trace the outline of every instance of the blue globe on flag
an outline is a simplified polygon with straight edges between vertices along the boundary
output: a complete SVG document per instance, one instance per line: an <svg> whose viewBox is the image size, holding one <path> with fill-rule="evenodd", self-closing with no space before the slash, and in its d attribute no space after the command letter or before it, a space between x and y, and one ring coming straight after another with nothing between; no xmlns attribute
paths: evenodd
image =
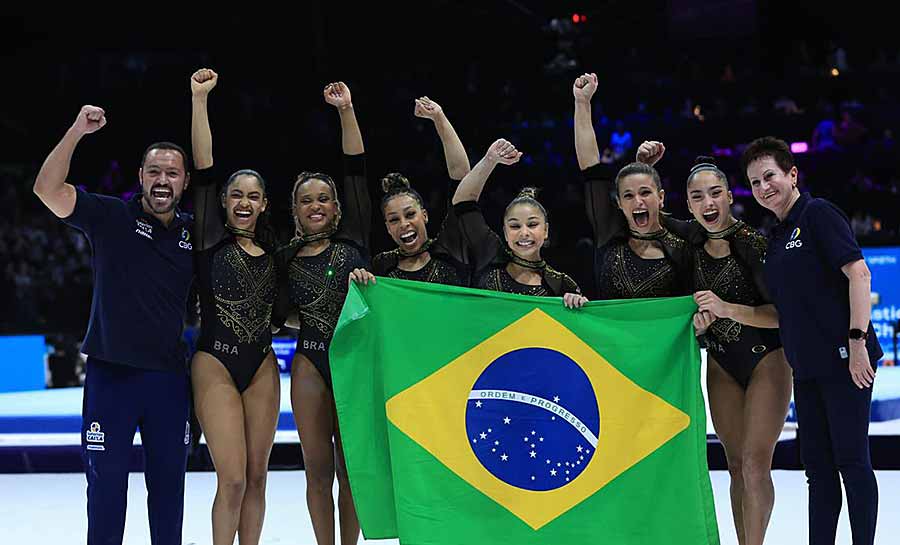
<svg viewBox="0 0 900 545"><path fill-rule="evenodd" d="M506 353L489 364L476 381L469 395L466 412L466 428L470 447L483 467L496 477L511 486L534 491L552 490L566 486L581 475L595 453L600 432L600 418L597 398L588 377L578 364L561 352L544 348L523 348Z"/></svg>

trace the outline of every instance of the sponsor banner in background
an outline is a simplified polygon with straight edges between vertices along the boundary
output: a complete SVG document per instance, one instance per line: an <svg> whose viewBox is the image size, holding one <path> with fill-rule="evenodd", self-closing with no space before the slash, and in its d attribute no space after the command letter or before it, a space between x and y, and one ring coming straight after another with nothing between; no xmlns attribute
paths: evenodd
<svg viewBox="0 0 900 545"><path fill-rule="evenodd" d="M872 317L873 324L884 353L883 365L896 365L896 356L894 352L894 338L895 330L900 320L900 247L879 247L877 248L863 248L863 253L872 275L872 292L873 296Z"/></svg>

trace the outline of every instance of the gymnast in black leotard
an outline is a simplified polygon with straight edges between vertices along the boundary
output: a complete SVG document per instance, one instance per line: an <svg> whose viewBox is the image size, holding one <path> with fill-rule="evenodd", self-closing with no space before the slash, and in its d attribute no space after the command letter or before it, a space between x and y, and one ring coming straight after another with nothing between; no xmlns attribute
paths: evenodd
<svg viewBox="0 0 900 545"><path fill-rule="evenodd" d="M266 189L263 177L253 170L238 170L219 188L213 173L212 139L206 107L209 92L216 85L217 75L205 69L196 72L191 79L193 109L192 118L192 148L197 171L193 180L196 219L193 235L181 242L194 248L197 289L200 301L201 331L191 368L195 410L204 433L217 474L217 490L212 510L213 543L232 543L236 533L242 543L258 544L264 517L266 475L279 412L280 398L279 370L271 347L271 317L277 291L276 265L273 255L275 240L268 222Z"/></svg>
<svg viewBox="0 0 900 545"><path fill-rule="evenodd" d="M247 169L240 170L231 175L219 192L212 169L196 170L193 180L196 221L192 244L196 253L195 270L200 306L201 330L196 349L216 357L227 369L239 393L243 393L250 385L257 371L271 353L271 316L277 290L275 261L272 256L273 246L256 235L261 230L257 219L257 229L245 230L221 221L220 195L230 200L246 193L251 201L266 199L264 179L255 171ZM246 223L252 213L250 209L237 207L234 212L237 223ZM252 241L266 252L256 256L243 247L249 244L241 239Z"/></svg>
<svg viewBox="0 0 900 545"><path fill-rule="evenodd" d="M398 247L376 255L372 262L372 271L375 275L410 280L461 286L468 286L469 278L465 246L453 208L449 206L438 235L432 239L428 238L426 226L429 216L422 198L405 177L398 173L391 173L382 178L382 188L385 193L381 205L387 231ZM426 97L415 100L415 116L432 120L443 146L449 177L447 185L448 204L459 182L470 170L469 160L463 145L439 104Z"/></svg>
<svg viewBox="0 0 900 545"><path fill-rule="evenodd" d="M336 474L339 482L338 505L341 543L352 545L358 541L359 529L348 480L332 392L328 350L347 293L351 273L366 266L371 225L371 206L365 173L364 145L348 88L342 81L326 85L323 93L326 102L335 107L340 116L344 162L344 181L341 193L330 176L319 173L302 173L295 182L291 196L296 235L294 241L279 251L276 258L282 278L273 324L278 325L288 317L299 321L300 330L291 370L291 398L294 417L300 437L307 483L306 498L317 543L335 543L333 485Z"/></svg>
<svg viewBox="0 0 900 545"><path fill-rule="evenodd" d="M454 208L470 257L473 273L473 287L524 295L562 297L566 306L573 308L582 307L587 301L572 278L552 268L541 257L541 249L549 234L549 225L545 209L535 198L535 188L526 188L507 207L503 220L505 244L489 227L477 204L486 180L497 164L512 165L523 156L509 141L501 139L493 143L484 157L461 182L453 198Z"/></svg>
<svg viewBox="0 0 900 545"><path fill-rule="evenodd" d="M707 386L711 416L717 434L723 445L731 474L732 508L737 535L746 543L762 543L774 502L774 491L770 470L774 449L783 427L791 395L791 374L778 332L778 313L768 299L763 271L767 241L759 232L732 216L731 207L733 200L727 178L711 157L700 157L687 178L688 205L695 219L693 233L689 238L693 250L695 294L699 309L694 321L698 333L704 333L707 350ZM658 147L659 142L644 142L640 147Z"/></svg>
<svg viewBox="0 0 900 545"><path fill-rule="evenodd" d="M662 189L659 175L652 165L662 156L638 157L636 162L627 165L616 173L613 165L601 162L595 133L591 120L591 99L597 88L596 74L584 74L574 82L575 109L574 118L576 156L585 181L586 211L593 230L595 292L600 299L622 299L686 295L692 292L691 252L685 240L674 232L685 223L673 220L662 213L665 193Z"/></svg>

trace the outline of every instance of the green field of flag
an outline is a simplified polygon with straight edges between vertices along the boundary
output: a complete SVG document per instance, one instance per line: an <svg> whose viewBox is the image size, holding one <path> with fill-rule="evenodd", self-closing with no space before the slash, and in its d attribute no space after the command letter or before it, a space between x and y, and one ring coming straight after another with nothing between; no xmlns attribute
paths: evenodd
<svg viewBox="0 0 900 545"><path fill-rule="evenodd" d="M696 309L691 297L593 302L578 310L565 309L560 298L540 298L381 278L375 286L351 287L330 349L335 398L352 490L363 533L367 539L399 537L402 544L557 544L580 543L643 544L715 544L719 542L706 458L705 410L700 384L700 355L690 321Z"/></svg>

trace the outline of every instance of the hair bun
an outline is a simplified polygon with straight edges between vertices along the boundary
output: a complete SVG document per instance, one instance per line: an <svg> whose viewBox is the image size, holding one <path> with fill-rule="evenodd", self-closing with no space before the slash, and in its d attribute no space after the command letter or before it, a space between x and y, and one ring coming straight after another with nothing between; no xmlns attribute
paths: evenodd
<svg viewBox="0 0 900 545"><path fill-rule="evenodd" d="M389 193L399 191L409 190L411 187L409 180L403 175L397 172L393 172L385 175L381 180L382 189L384 193Z"/></svg>
<svg viewBox="0 0 900 545"><path fill-rule="evenodd" d="M691 168L698 166L702 164L706 164L716 166L718 166L715 158L708 156L697 156L695 159L694 164Z"/></svg>
<svg viewBox="0 0 900 545"><path fill-rule="evenodd" d="M524 187L518 192L517 198L527 198L536 200L537 195L539 191L539 189L535 187Z"/></svg>

